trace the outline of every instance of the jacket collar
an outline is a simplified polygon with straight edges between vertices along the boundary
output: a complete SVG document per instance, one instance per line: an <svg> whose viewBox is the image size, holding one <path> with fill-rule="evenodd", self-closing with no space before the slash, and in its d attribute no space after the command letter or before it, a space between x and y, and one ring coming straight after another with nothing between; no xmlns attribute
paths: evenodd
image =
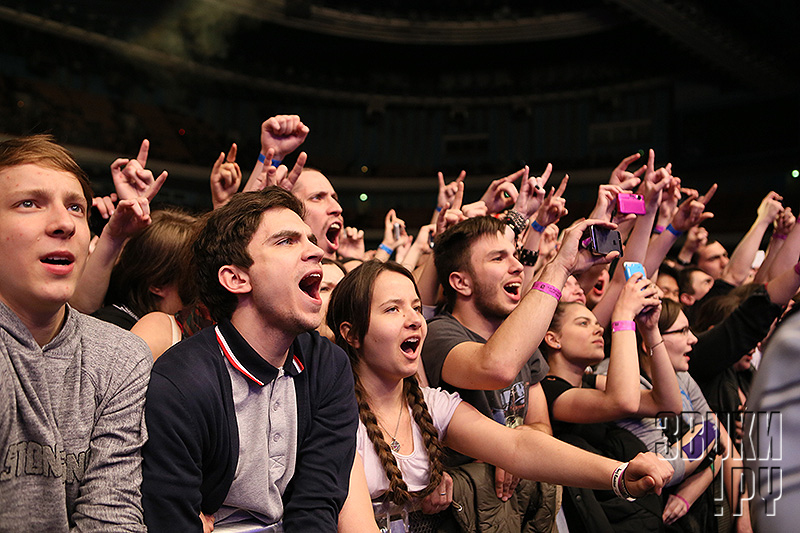
<svg viewBox="0 0 800 533"><path fill-rule="evenodd" d="M229 320L223 320L214 328L217 341L223 354L232 366L247 378L260 386L270 383L278 376L278 369L267 362L251 347ZM300 374L304 369L304 364L293 343L289 349L289 353L283 366L284 373L294 377Z"/></svg>

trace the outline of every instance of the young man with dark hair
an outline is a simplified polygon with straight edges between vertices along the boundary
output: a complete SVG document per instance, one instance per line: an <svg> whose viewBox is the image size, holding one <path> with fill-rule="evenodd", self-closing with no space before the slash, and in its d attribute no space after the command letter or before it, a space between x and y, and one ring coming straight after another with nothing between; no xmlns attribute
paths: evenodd
<svg viewBox="0 0 800 533"><path fill-rule="evenodd" d="M167 351L155 364L147 399L146 414L150 439L143 452L145 457L143 495L146 523L151 531L199 531L213 523L216 531L248 525L255 531L336 531L338 513L345 499L354 456L357 413L351 371L346 354L313 331L321 321L320 283L322 250L314 244L314 235L302 219L303 205L289 192L272 186L260 192L239 193L209 216L194 245L194 263L204 302L218 322Z"/></svg>
<svg viewBox="0 0 800 533"><path fill-rule="evenodd" d="M608 225L597 221L584 221L568 228L556 258L545 267L530 291L523 294L523 265L516 257L512 241L505 236L506 225L491 217L474 217L451 227L438 238L434 250L434 263L447 300L446 311L431 319L422 355L430 386L459 392L463 398L484 414L510 427L525 425L552 434L546 403L540 383L549 369L538 349L549 324L568 276L585 270L594 264L610 260L611 256L593 256L578 246L581 235L593 223ZM495 473L496 494L505 500L511 496L517 481L498 468Z"/></svg>
<svg viewBox="0 0 800 533"><path fill-rule="evenodd" d="M141 508L141 448L146 438L143 419L144 400L152 362L148 348L137 336L73 310L67 303L73 295L87 261L90 236L87 216L93 198L87 177L68 152L43 135L0 142L0 288L0 498L0 531L146 531Z"/></svg>

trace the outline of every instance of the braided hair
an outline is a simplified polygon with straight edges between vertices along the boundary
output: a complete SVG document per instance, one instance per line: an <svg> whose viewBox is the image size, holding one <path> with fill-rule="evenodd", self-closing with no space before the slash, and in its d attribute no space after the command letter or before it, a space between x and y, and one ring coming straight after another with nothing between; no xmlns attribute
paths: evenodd
<svg viewBox="0 0 800 533"><path fill-rule="evenodd" d="M350 325L349 337L357 339L362 345L369 326L371 303L375 281L380 274L387 271L401 274L414 281L413 275L405 268L394 262L382 262L372 260L364 263L346 275L332 292L327 317L327 324L335 336L335 341L349 356L354 376L356 397L361 420L389 481L389 488L386 495L388 500L398 505L403 505L415 497L423 498L432 492L440 483L443 475L443 448L415 376L405 377L403 387L403 397L411 409L414 421L420 429L430 464L430 477L428 485L420 491L410 492L395 457L387 442L369 403L369 398L358 375L358 367L363 355L346 340L341 332L340 326L345 322Z"/></svg>

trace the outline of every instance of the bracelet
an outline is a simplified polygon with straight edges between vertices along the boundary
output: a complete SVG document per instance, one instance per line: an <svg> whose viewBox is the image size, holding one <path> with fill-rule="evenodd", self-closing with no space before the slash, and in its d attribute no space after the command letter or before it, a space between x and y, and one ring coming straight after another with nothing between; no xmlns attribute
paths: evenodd
<svg viewBox="0 0 800 533"><path fill-rule="evenodd" d="M282 160L276 159L272 159L271 161L271 165L277 168L280 164L281 164Z"/></svg>
<svg viewBox="0 0 800 533"><path fill-rule="evenodd" d="M635 322L631 320L624 320L620 321L616 321L612 322L612 332L625 331L635 331Z"/></svg>
<svg viewBox="0 0 800 533"><path fill-rule="evenodd" d="M623 498L629 501L634 501L636 500L627 489L624 477L624 473L629 465L628 461L619 465L614 471L612 475L612 489L616 496Z"/></svg>
<svg viewBox="0 0 800 533"><path fill-rule="evenodd" d="M393 249L383 243L381 243L378 247L379 249L384 251L390 256L392 255L393 251Z"/></svg>
<svg viewBox="0 0 800 533"><path fill-rule="evenodd" d="M511 228L517 236L524 232L527 224L527 220L523 216L523 215L516 211L512 209L506 213L505 223L511 227Z"/></svg>
<svg viewBox="0 0 800 533"><path fill-rule="evenodd" d="M685 504L687 513L690 508L690 506L687 500L678 494L676 493L675 493L672 495L679 499Z"/></svg>
<svg viewBox="0 0 800 533"><path fill-rule="evenodd" d="M531 225L532 229L539 233L541 233L545 230L545 226L540 225L536 220L532 220Z"/></svg>
<svg viewBox="0 0 800 533"><path fill-rule="evenodd" d="M531 289L539 291L554 297L558 301L560 301L562 294L560 290L554 286L550 284L538 281L533 283Z"/></svg>
<svg viewBox="0 0 800 533"><path fill-rule="evenodd" d="M664 226L658 225L657 224L654 228L653 233L657 234L661 234L665 230Z"/></svg>
<svg viewBox="0 0 800 533"><path fill-rule="evenodd" d="M523 266L531 267L535 266L539 256L539 250L534 251L521 247L516 250L517 252L518 259Z"/></svg>
<svg viewBox="0 0 800 533"><path fill-rule="evenodd" d="M664 343L664 340L662 336L662 340L655 344L649 348L649 356L652 358L654 354L654 348Z"/></svg>
<svg viewBox="0 0 800 533"><path fill-rule="evenodd" d="M258 156L258 162L263 164L264 163L266 162L266 156L262 153L261 152Z"/></svg>
<svg viewBox="0 0 800 533"><path fill-rule="evenodd" d="M442 211L442 207L437 205L435 209L436 212L438 213Z"/></svg>
<svg viewBox="0 0 800 533"><path fill-rule="evenodd" d="M677 237L679 237L684 234L683 233L683 232L678 230L673 227L671 223L666 227L667 232L668 231Z"/></svg>
<svg viewBox="0 0 800 533"><path fill-rule="evenodd" d="M798 262L794 267L796 274L800 275L800 262Z"/></svg>
<svg viewBox="0 0 800 533"><path fill-rule="evenodd" d="M773 239L786 240L788 235L782 234L773 233L772 236Z"/></svg>

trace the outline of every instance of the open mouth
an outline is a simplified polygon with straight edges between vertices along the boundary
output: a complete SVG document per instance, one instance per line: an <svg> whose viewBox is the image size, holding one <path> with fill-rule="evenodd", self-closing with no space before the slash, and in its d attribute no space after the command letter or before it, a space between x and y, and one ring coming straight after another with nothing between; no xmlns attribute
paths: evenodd
<svg viewBox="0 0 800 533"><path fill-rule="evenodd" d="M42 257L40 260L43 264L48 265L55 267L68 267L74 263L74 257L71 253L67 252L55 252Z"/></svg>
<svg viewBox="0 0 800 533"><path fill-rule="evenodd" d="M503 289L509 294L513 296L519 296L521 288L521 282L512 282L503 286Z"/></svg>
<svg viewBox="0 0 800 533"><path fill-rule="evenodd" d="M409 355L413 355L416 351L418 347L420 342L419 338L413 337L415 338L410 338L406 340L401 343L401 349L405 354Z"/></svg>
<svg viewBox="0 0 800 533"><path fill-rule="evenodd" d="M601 294L602 294L604 290L605 282L603 279L599 279L596 283L593 288L596 293Z"/></svg>
<svg viewBox="0 0 800 533"><path fill-rule="evenodd" d="M326 239L331 245L338 246L338 238L342 228L341 222L333 222L329 227L326 233Z"/></svg>
<svg viewBox="0 0 800 533"><path fill-rule="evenodd" d="M302 278L299 284L300 289L313 299L318 300L320 299L320 288L322 277L319 272L312 272Z"/></svg>

